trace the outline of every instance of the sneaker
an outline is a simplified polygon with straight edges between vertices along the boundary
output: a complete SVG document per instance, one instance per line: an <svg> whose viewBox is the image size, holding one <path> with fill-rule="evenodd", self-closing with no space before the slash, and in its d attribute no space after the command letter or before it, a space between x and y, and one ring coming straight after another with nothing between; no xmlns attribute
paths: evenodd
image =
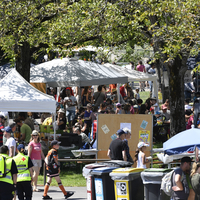
<svg viewBox="0 0 200 200"><path fill-rule="evenodd" d="M64 196L65 198L66 199L73 195L74 193L75 192L70 192L72 191L66 193L68 194Z"/></svg>
<svg viewBox="0 0 200 200"><path fill-rule="evenodd" d="M53 199L51 197L47 195L48 196L42 196L42 199Z"/></svg>

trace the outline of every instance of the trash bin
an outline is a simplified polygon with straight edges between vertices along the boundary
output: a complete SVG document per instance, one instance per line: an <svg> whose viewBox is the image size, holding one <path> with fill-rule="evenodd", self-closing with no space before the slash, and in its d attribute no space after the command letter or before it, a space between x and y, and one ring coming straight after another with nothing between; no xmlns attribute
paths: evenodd
<svg viewBox="0 0 200 200"><path fill-rule="evenodd" d="M109 167L114 167L121 168L126 167L130 167L134 164L131 162L119 160L108 160L110 161L105 161L98 163Z"/></svg>
<svg viewBox="0 0 200 200"><path fill-rule="evenodd" d="M117 168L115 167L101 167L103 168L98 168L93 170L91 173L94 177L95 186L95 190L96 200L113 200L115 199L114 186L114 182L109 175L110 172L113 172L111 171Z"/></svg>
<svg viewBox="0 0 200 200"><path fill-rule="evenodd" d="M143 181L146 200L170 200L170 197L166 195L163 191L160 191L160 190L162 179L166 173L170 172L171 170L171 169L153 168L148 168L150 169L146 169L141 173L141 177Z"/></svg>
<svg viewBox="0 0 200 200"><path fill-rule="evenodd" d="M95 189L94 183L94 179L93 175L91 175L92 170L96 168L105 167L104 165L101 165L97 163L94 163L86 165L85 166L83 169L83 175L86 179L87 187L87 200L96 200Z"/></svg>
<svg viewBox="0 0 200 200"><path fill-rule="evenodd" d="M110 173L110 175L113 181L114 179L115 196L115 200L144 200L144 188L141 177L141 172L145 169L141 168L119 168L114 170Z"/></svg>

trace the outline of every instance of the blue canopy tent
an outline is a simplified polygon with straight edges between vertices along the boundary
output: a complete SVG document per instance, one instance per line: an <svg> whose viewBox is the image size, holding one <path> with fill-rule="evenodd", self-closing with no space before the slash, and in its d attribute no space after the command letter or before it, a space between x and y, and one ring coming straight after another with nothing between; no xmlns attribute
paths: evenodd
<svg viewBox="0 0 200 200"><path fill-rule="evenodd" d="M182 153L191 152L195 151L196 146L200 151L200 129L194 128L192 128L179 133L171 138L163 144L164 153L168 155L180 154Z"/></svg>

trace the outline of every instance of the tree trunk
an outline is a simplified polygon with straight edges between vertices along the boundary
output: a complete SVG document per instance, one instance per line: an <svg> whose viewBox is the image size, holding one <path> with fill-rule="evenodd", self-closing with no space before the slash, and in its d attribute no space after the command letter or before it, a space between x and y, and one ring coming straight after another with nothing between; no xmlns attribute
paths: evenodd
<svg viewBox="0 0 200 200"><path fill-rule="evenodd" d="M187 69L187 67L183 66L183 61L178 55L173 61L172 63L168 63L167 70L168 70L169 82L169 92L170 112L171 117L170 128L170 136L172 136L180 132L185 130L186 126L185 121L184 102L184 76L185 72Z"/></svg>
<svg viewBox="0 0 200 200"><path fill-rule="evenodd" d="M21 43L21 45L17 45L15 49L16 59L16 69L23 78L29 82L30 82L30 46L28 42L25 42Z"/></svg>

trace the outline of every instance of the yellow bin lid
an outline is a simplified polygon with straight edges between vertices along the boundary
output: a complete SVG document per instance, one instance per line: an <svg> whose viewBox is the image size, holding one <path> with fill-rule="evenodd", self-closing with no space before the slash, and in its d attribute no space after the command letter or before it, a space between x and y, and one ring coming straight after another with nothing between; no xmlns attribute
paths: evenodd
<svg viewBox="0 0 200 200"><path fill-rule="evenodd" d="M112 171L112 173L136 173L144 171L144 169L142 168L133 168L129 167L131 168L118 168Z"/></svg>

